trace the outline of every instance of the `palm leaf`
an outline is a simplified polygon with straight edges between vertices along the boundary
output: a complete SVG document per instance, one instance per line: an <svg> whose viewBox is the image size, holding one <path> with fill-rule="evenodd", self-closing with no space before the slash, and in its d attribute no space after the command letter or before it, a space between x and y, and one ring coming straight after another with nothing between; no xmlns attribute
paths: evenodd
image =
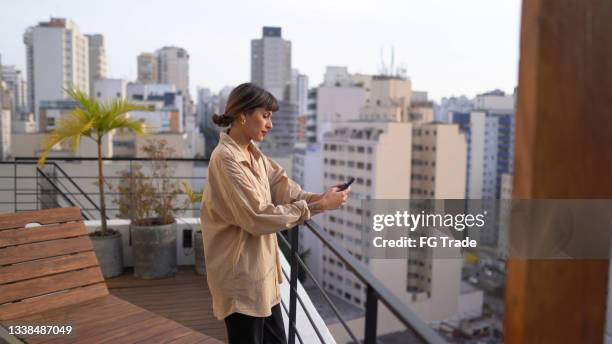
<svg viewBox="0 0 612 344"><path fill-rule="evenodd" d="M77 108L70 114L58 120L58 122L55 130L45 137L41 145L42 152L38 162L38 166L43 166L49 153L54 146L59 143L66 140L72 140L71 144L72 150L77 151L82 136L90 136L94 121L82 110Z"/></svg>
<svg viewBox="0 0 612 344"><path fill-rule="evenodd" d="M102 110L103 116L101 116L98 126L98 130L101 132L107 132L114 129L122 128L126 128L131 130L135 130L136 133L142 135L144 131L138 121L131 120L127 120L126 114L131 111L149 111L147 107L130 104L126 99L117 99L102 105Z"/></svg>

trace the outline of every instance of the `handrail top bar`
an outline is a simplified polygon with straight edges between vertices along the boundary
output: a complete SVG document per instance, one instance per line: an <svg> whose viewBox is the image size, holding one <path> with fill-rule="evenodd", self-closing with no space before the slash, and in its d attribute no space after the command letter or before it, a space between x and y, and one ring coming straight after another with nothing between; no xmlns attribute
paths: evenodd
<svg viewBox="0 0 612 344"><path fill-rule="evenodd" d="M364 283L372 288L378 297L393 314L407 327L413 330L415 334L428 343L446 343L442 336L437 333L422 320L407 306L395 295L390 292L368 269L358 269L360 262L343 248L333 241L329 235L323 231L317 223L311 220L306 220L304 223L325 245L329 247L346 266L346 267L354 273L356 277Z"/></svg>
<svg viewBox="0 0 612 344"><path fill-rule="evenodd" d="M175 158L157 159L132 157L105 157L101 160L108 161L148 161L161 160L174 161L197 162L209 162L209 159L183 158ZM49 161L53 160L58 161L96 161L99 159L96 157L49 157L45 160ZM14 162L21 161L27 161L34 160L38 161L39 157L14 157ZM10 160L5 162L13 163Z"/></svg>

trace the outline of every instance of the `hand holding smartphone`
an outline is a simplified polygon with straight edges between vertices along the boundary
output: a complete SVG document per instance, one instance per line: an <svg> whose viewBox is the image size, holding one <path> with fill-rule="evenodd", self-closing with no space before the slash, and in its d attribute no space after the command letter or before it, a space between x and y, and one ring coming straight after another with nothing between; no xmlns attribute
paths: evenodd
<svg viewBox="0 0 612 344"><path fill-rule="evenodd" d="M355 178L351 177L347 182L339 185L338 188L338 192L346 190L355 180Z"/></svg>

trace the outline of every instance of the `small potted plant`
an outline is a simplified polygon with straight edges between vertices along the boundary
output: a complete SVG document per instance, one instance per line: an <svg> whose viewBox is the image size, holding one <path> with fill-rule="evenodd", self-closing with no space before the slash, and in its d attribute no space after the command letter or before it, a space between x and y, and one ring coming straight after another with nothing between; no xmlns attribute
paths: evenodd
<svg viewBox="0 0 612 344"><path fill-rule="evenodd" d="M174 276L177 270L177 240L176 217L177 213L185 209L185 205L180 205L178 199L181 192L179 183L172 179L175 170L166 159L174 155L174 149L169 147L166 140L149 140L142 150L151 160L150 167L135 163L132 168L122 173L121 181L117 188L119 195L114 201L119 207L120 216L131 220L130 227L134 268L134 276L145 279L154 279Z"/></svg>

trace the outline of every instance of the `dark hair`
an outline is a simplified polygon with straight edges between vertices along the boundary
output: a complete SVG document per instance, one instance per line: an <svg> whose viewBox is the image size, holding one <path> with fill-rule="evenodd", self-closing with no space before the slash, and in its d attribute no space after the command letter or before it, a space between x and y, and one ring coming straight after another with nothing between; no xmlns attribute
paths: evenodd
<svg viewBox="0 0 612 344"><path fill-rule="evenodd" d="M235 119L239 117L241 113L245 113L249 115L257 108L263 108L267 111L276 112L279 107L276 98L270 93L262 88L251 83L243 83L232 90L230 94L226 106L224 115L213 114L212 121L219 126L226 127L230 125Z"/></svg>

